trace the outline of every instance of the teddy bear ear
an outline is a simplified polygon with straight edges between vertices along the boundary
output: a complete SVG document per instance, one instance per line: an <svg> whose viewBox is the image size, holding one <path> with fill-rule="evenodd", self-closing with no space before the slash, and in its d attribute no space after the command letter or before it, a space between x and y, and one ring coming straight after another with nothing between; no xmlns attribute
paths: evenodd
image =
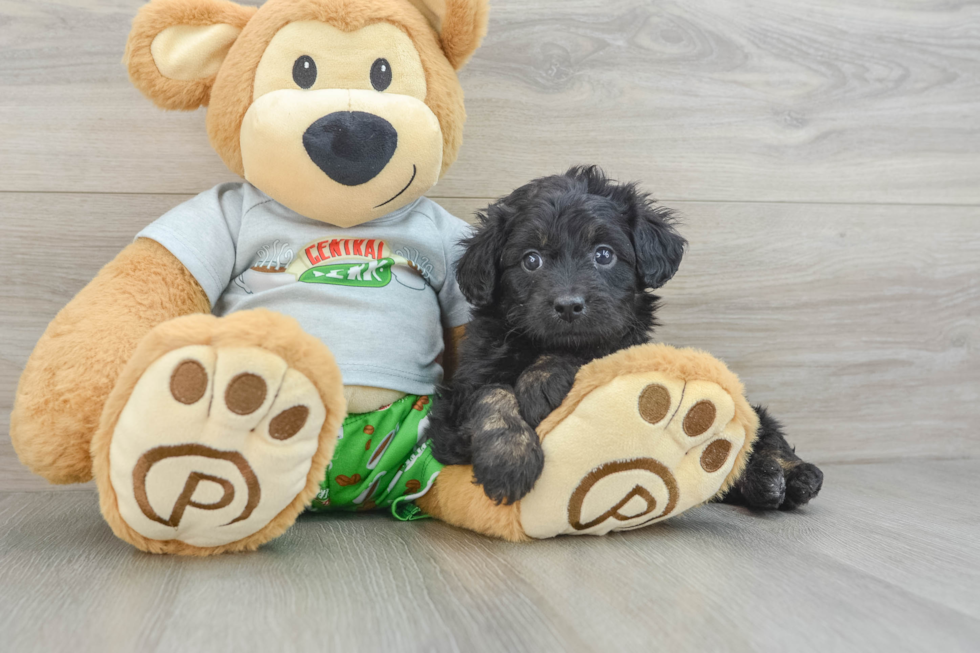
<svg viewBox="0 0 980 653"><path fill-rule="evenodd" d="M226 0L152 0L138 12L128 39L124 60L132 82L139 90L161 108L173 110L193 110L208 103L215 78L229 50L257 8L245 7Z"/></svg>
<svg viewBox="0 0 980 653"><path fill-rule="evenodd" d="M426 17L439 34L444 53L455 70L461 69L479 46L487 31L489 7L488 0L410 0Z"/></svg>

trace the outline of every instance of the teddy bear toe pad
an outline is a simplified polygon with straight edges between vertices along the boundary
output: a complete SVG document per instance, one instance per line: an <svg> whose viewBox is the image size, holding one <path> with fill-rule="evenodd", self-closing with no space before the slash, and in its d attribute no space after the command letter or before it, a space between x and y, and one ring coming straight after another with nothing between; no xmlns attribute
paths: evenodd
<svg viewBox="0 0 980 653"><path fill-rule="evenodd" d="M715 496L734 466L747 434L735 418L734 399L716 383L703 380L683 381L658 372L623 375L591 392L542 442L547 465L533 490L521 501L521 524L529 537L542 538L563 534L604 534L610 531L636 529L680 513Z"/></svg>
<svg viewBox="0 0 980 653"><path fill-rule="evenodd" d="M263 529L303 491L327 412L313 383L278 356L258 347L217 348L206 345L192 345L173 350L153 362L140 378L121 413L112 435L109 453L110 478L122 519L142 537L160 541L177 540L196 547L220 546L243 539Z"/></svg>

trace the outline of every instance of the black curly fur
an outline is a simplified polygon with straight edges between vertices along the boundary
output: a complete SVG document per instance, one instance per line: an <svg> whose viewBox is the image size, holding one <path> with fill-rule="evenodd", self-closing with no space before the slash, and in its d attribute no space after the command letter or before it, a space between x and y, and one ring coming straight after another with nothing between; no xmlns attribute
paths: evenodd
<svg viewBox="0 0 980 653"><path fill-rule="evenodd" d="M764 407L757 405L755 409L761 419L756 442L746 468L741 477L721 500L726 503L744 505L758 509L777 509L789 510L805 505L820 492L823 481L823 472L813 464L802 461L787 442L781 425Z"/></svg>
<svg viewBox="0 0 980 653"><path fill-rule="evenodd" d="M440 388L441 400L434 405L429 431L435 457L445 464L473 464L477 481L496 502L515 502L531 490L543 467L544 455L534 429L565 398L580 367L592 360L651 340L659 298L650 292L670 280L679 267L687 242L676 232L674 215L631 184L615 184L595 166L571 168L567 173L538 179L520 187L479 214L479 230L463 243L467 248L456 270L460 288L475 310L459 352L459 363L451 385ZM737 487L747 489L746 502L757 507L773 507L772 493L754 491L755 475L772 481L769 459L778 454L785 463L789 449L777 424L762 410L763 424L759 441L775 444L750 457L749 470ZM600 245L610 247L617 257L613 265L599 265L593 256ZM581 308L574 320L558 310L562 299L572 297ZM544 265L530 272L521 263L529 251L539 252ZM811 488L792 495L796 505L802 505L820 490ZM798 485L787 477L778 505L791 501L785 487ZM727 497L735 501L735 489Z"/></svg>

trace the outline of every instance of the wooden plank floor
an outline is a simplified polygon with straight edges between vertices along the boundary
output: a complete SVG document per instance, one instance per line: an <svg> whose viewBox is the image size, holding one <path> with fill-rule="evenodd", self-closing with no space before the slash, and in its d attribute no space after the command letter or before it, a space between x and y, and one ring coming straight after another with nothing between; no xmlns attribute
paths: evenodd
<svg viewBox="0 0 980 653"><path fill-rule="evenodd" d="M980 517L973 499L980 491L975 461L927 461L827 466L825 496L802 512L757 514L721 504L700 508L660 526L601 538L563 538L521 546L495 541L434 522L401 523L376 515L305 516L293 529L258 553L200 560L142 554L116 539L100 519L94 492L0 494L0 637L4 650L143 651L558 651L976 651L980 641Z"/></svg>
<svg viewBox="0 0 980 653"><path fill-rule="evenodd" d="M752 400L767 403L786 424L801 454L824 465L826 481L821 498L801 512L757 515L730 506L709 506L644 531L601 538L569 538L520 546L494 541L432 522L399 525L381 516L306 519L259 553L195 561L143 555L111 536L89 485L54 489L21 468L6 438L0 438L0 651L341 650L511 651L594 650L873 651L980 651L980 512L977 508L980 400L980 2L937 0L684 0L492 0L490 35L462 76L469 117L460 159L430 195L462 218L528 179L579 163L599 163L617 178L636 180L682 214L691 249L677 277L663 289L662 340L704 348L725 359L744 379ZM145 0L0 0L0 433L7 432L14 388L32 347L51 318L142 226L195 193L232 178L206 141L203 112L162 114L132 88L119 62L131 18Z"/></svg>

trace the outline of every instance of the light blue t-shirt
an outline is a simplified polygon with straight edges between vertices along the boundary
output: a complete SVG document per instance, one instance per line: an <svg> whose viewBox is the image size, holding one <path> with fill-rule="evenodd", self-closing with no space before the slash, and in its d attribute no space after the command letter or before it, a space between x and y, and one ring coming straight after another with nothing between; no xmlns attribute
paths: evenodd
<svg viewBox="0 0 980 653"><path fill-rule="evenodd" d="M470 226L424 197L392 213L359 226L342 228L305 218L273 200L248 183L222 184L171 210L137 235L160 242L188 268L207 294L215 315L221 316L242 310L264 307L296 318L306 331L329 346L341 370L345 384L379 387L415 394L432 394L444 371L437 360L443 349L443 330L468 323L470 309L455 280L455 265L462 252L458 241L470 234Z"/></svg>

